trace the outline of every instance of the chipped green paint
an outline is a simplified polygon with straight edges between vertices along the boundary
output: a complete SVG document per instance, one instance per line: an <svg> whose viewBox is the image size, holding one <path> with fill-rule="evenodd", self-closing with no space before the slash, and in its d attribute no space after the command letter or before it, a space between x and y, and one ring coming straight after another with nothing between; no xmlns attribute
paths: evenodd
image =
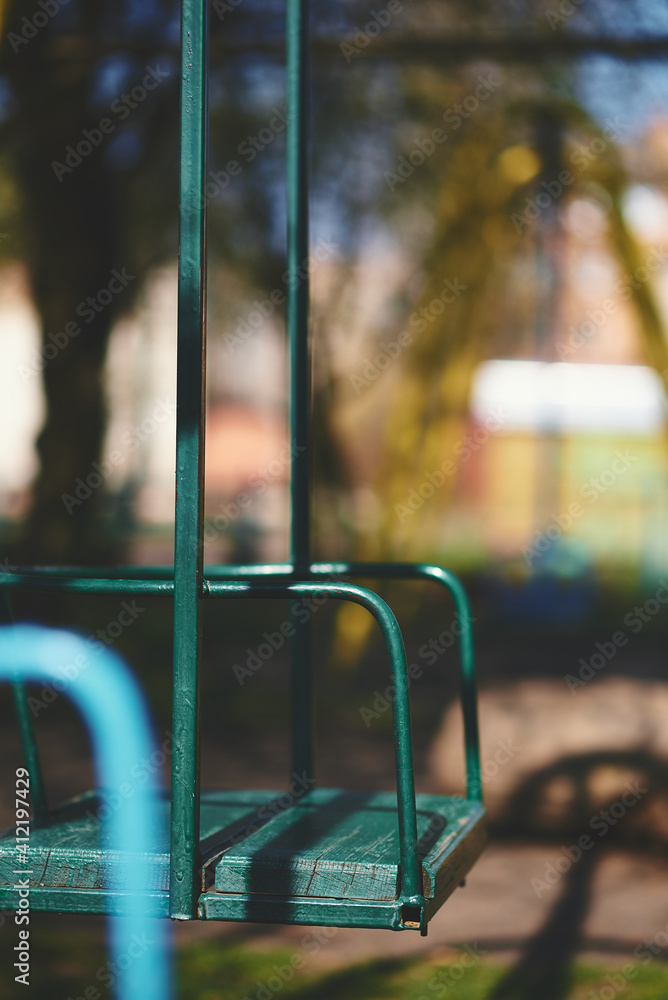
<svg viewBox="0 0 668 1000"><path fill-rule="evenodd" d="M26 870L31 872L30 887L87 890L101 890L104 884L105 866L111 857L100 837L99 808L108 806L106 798L100 798L93 792L88 792L53 811L48 826L31 828ZM253 818L275 798L276 792L250 791L214 791L202 792L200 808L200 850L204 855L218 849L221 837L237 837ZM169 831L169 801L163 801L163 820L159 832L160 853L146 859L146 863L153 869L152 888L168 895L170 858ZM0 832L0 886L5 890L15 883L16 854L14 828ZM118 892L129 890L133 887L123 883L120 875L112 870L115 880L114 889Z"/></svg>
<svg viewBox="0 0 668 1000"><path fill-rule="evenodd" d="M333 789L316 789L281 812L258 832L239 843L223 848L219 857L210 863L215 869L215 891L263 895L329 897L334 899L395 900L401 896L400 850L396 798L392 793L374 793ZM476 804L463 799L420 795L417 799L417 822L422 873L420 889L425 898L434 896L436 875L463 828L480 810Z"/></svg>
<svg viewBox="0 0 668 1000"><path fill-rule="evenodd" d="M409 902L417 906L422 915L421 922L427 921L462 879L481 850L484 810L480 803L479 757L472 643L462 648L462 693L466 726L467 776L470 800L478 803L475 822L463 832L453 849L446 852L440 870L449 872L449 881L441 874L439 893L425 905L422 896L424 865L419 875L415 800L410 742L410 716L403 644L396 619L385 603L371 591L345 583L321 583L316 580L320 574L435 580L452 592L462 619L470 622L470 613L461 584L447 571L435 566L391 564L341 564L311 564L309 582L294 582L294 571L291 565L208 567L202 586L202 597L236 599L326 595L331 598L353 600L363 605L375 616L384 632L397 693L394 719L398 798L397 820L403 877L402 902L380 915L376 908L371 915L357 904L344 916L336 919L345 921L340 926L404 926L395 919L403 904ZM206 892L206 906L199 900L199 917L212 919L261 919L254 914L258 906L264 906L261 895L253 895L253 917L223 916L224 913L246 913L242 906L230 900L228 907L209 899L210 892ZM293 897L286 895L286 905L282 911L271 900L267 910L275 920L281 911L286 922L312 922L314 910L307 908L306 915L287 900ZM196 902L200 889L209 887L200 883L200 852L192 869L193 893ZM47 590L69 580L63 573L51 573L41 579ZM158 579L163 570L157 567L153 570L157 579L144 581L164 588L170 581ZM82 907L94 904L90 894L76 897ZM99 903L95 903L95 912L99 912ZM332 916L331 908L323 911Z"/></svg>
<svg viewBox="0 0 668 1000"><path fill-rule="evenodd" d="M290 563L203 567L203 518L206 310L206 224L204 200L207 138L208 16L206 0L182 0L181 145L175 547L174 566L99 568L39 568L1 574L0 585L6 603L11 590L157 596L174 602L172 799L164 804L164 849L145 860L153 875L151 903L162 916L421 930L462 880L484 846L484 829L471 614L460 580L443 568L424 564L311 563L309 458L310 374L308 277L297 276L308 253L308 0L286 0L288 240L288 289L287 322L290 358L290 429L292 449ZM204 791L199 790L199 685L201 600L294 599L318 595L357 602L374 616L384 636L395 693L393 711L397 793L366 793L314 788L312 679L309 628L300 628L294 644L291 677L291 770L308 775L307 793L285 805L285 794L271 791ZM338 580L386 578L431 581L449 590L461 620L460 670L468 799L415 795L406 659L401 632L392 610L372 591L349 582L322 582L324 576ZM111 893L102 892L103 872L112 858L100 842L92 792L52 813L46 826L34 826L30 845L35 877L30 906L56 912L117 912L130 888L120 880ZM33 805L40 819L46 810L37 746L24 688L14 690L23 750L32 777ZM17 905L10 873L14 844L9 830L0 835L0 908Z"/></svg>
<svg viewBox="0 0 668 1000"><path fill-rule="evenodd" d="M391 793L353 792L335 789L317 789L301 797L264 790L202 791L200 815L200 853L204 860L198 916L203 919L214 919L368 926L407 929L401 914L406 894L402 891L396 796ZM97 795L89 792L54 811L49 826L33 830L30 841L29 864L32 908L67 912L119 913L124 896L132 889L123 876L122 854L108 851L100 840ZM484 811L478 802L452 797L417 795L417 807L421 888L430 916L458 886L484 846ZM156 914L169 915L169 881L168 804L166 800L158 853L144 857L150 879L150 905ZM0 833L0 907L16 906L14 830Z"/></svg>

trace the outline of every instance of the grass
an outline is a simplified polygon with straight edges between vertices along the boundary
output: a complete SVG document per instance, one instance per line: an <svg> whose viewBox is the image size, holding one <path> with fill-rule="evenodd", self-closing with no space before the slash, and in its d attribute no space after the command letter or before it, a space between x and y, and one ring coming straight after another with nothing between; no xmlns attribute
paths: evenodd
<svg viewBox="0 0 668 1000"><path fill-rule="evenodd" d="M207 942L183 947L177 956L178 1000L275 1000L343 1000L489 1000L507 971L487 959L471 961L469 968L462 963L465 953L441 958L403 959L390 957L324 970L317 958L318 944L311 936L308 947L293 951L284 950L257 951L246 945ZM63 933L51 929L36 933L32 942L32 964L29 994L32 1000L106 1000L112 996L106 955L99 934L90 934L83 928L81 934ZM638 962L604 968L577 963L573 969L573 983L569 994L559 1000L611 1000L622 995L625 1000L664 1000L668 993L668 968L657 960L644 966ZM9 1000L17 995L11 969L10 949L14 936L9 922L2 930L0 998ZM522 990L503 994L503 1000L541 1000Z"/></svg>
<svg viewBox="0 0 668 1000"><path fill-rule="evenodd" d="M455 1000L546 1000L533 989L494 993L508 971L490 958L471 957L465 952L432 952L419 957L393 958L389 934L387 957L348 965L343 959L336 968L324 967L319 951L327 959L327 942L322 931L306 928L296 949L257 950L250 944L226 939L191 943L178 949L176 1000L299 1000ZM112 1000L111 978L103 934L104 922L99 918L64 918L35 913L31 928L31 964L30 987L24 994L34 1000ZM668 967L658 956L646 964L631 958L603 968L576 962L572 970L572 985L567 995L551 994L551 1000L662 1000L668 997ZM14 977L12 949L18 938L11 914L4 912L0 914L0 1000L13 1000L20 993Z"/></svg>
<svg viewBox="0 0 668 1000"><path fill-rule="evenodd" d="M486 960L479 960L466 969L457 955L450 960L382 959L328 971L315 968L316 963L303 951L304 965L291 974L291 961L295 953L283 951L257 953L246 948L214 949L210 945L187 948L181 955L179 997L183 1000L272 1000L279 992L281 997L305 1000L436 1000L452 998L458 1000L487 1000L506 971ZM668 968L657 962L644 966L635 961L630 977L623 970L631 965L599 968L577 963L573 971L574 983L567 1000L610 1000L623 992L624 1000L664 1000L668 994ZM526 994L516 994L506 1000L541 1000Z"/></svg>

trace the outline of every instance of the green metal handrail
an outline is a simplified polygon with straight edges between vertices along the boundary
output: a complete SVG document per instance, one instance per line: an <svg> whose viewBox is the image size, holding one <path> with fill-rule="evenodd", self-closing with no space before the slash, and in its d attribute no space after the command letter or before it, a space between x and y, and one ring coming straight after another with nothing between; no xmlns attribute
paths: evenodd
<svg viewBox="0 0 668 1000"><path fill-rule="evenodd" d="M359 577L431 581L445 588L453 597L456 610L462 624L460 655L461 699L464 727L467 787L467 797L482 802L482 793L477 705L477 694L471 609L464 587L453 573L437 565L414 563L333 563L312 563L304 576ZM2 575L2 585L9 589L107 594L143 594L147 596L174 597L173 567L165 565L147 567L125 566L107 569L83 567L48 567ZM207 586L208 581L244 578L258 578L265 581L284 582L295 578L296 568L290 563L209 565L203 569L202 596L217 596Z"/></svg>
<svg viewBox="0 0 668 1000"><path fill-rule="evenodd" d="M228 598L261 598L312 597L319 596L351 601L363 607L373 615L382 632L391 666L395 695L393 706L393 718L401 867L401 903L408 905L423 905L421 874L417 842L417 825L411 728L409 683L403 637L396 617L384 600L372 591L349 583L287 582L283 583L216 581L207 581L206 588L210 596L224 596Z"/></svg>
<svg viewBox="0 0 668 1000"><path fill-rule="evenodd" d="M342 580L321 582L323 576L432 580L451 592L461 621L461 696L464 719L468 797L480 802L481 788L475 678L470 609L461 582L444 568L422 564L311 562L309 439L310 395L309 286L303 263L308 260L308 48L308 0L287 0L286 61L288 228L287 259L287 325L290 360L291 510L290 561L284 564L203 566L203 523L206 343L206 219L204 185L207 169L208 10L207 0L182 0L180 228L178 318L175 554L173 567L125 567L115 568L43 567L0 574L0 588L5 594L6 620L11 620L8 593L12 590L167 597L174 601L173 730L170 872L170 915L178 920L197 917L199 853L201 600L209 598L287 598L294 609L297 597L322 595L361 604L374 616L382 631L389 656L396 694L393 709L401 874L401 905L424 906L418 849L408 681L403 641L397 620L386 603L370 590ZM307 622L296 630L292 648L291 681L292 769L314 777L310 628ZM35 776L33 787L41 787L38 753L24 688L16 686L15 697L24 751ZM38 797L35 804L45 812L47 799Z"/></svg>

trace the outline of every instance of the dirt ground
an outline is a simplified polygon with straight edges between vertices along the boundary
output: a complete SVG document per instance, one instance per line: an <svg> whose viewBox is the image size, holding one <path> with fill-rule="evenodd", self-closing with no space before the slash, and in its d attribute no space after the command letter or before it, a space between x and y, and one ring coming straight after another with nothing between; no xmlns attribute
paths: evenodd
<svg viewBox="0 0 668 1000"><path fill-rule="evenodd" d="M537 845L491 843L469 876L465 887L457 891L430 923L427 939L410 932L394 933L385 931L338 929L313 959L325 966L337 967L360 960L383 957L390 949L393 956L430 954L470 944L495 962L514 962L528 940L544 924L562 888L557 886L539 900L528 881L533 874L540 876L555 855L555 849ZM591 904L577 958L606 965L626 962L637 946L668 927L668 863L613 851L602 860L595 875ZM298 949L307 929L298 927L273 927L269 925L210 925L193 923L176 927L176 943L207 939L252 940L254 948L284 947Z"/></svg>
<svg viewBox="0 0 668 1000"><path fill-rule="evenodd" d="M641 943L668 929L668 855L663 847L647 849L614 840L565 874L558 883L539 893L531 885L560 854L561 843L500 829L466 881L431 922L427 939L415 934L340 929L332 933L313 961L322 966L341 967L356 961L386 956L435 955L469 944L496 962L514 962L523 954L532 938L557 918L554 940L559 948L559 927L582 926L570 956L612 965L627 960ZM203 712L203 786L281 788L288 759L286 733L275 721L285 708L286 663L278 659L268 668L265 685L241 691L228 674L208 680ZM359 707L368 703L384 677L383 665L353 680L336 678L326 687L317 748L322 785L392 789L391 712L369 729L360 722ZM54 704L36 720L51 799L56 802L92 786L92 775L85 732L65 704ZM455 687L440 674L426 677L413 698L417 790L430 791L429 755ZM259 949L283 947L299 951L306 928L192 923L175 927L176 945L202 940L246 942ZM500 651L496 642L481 643L481 686L510 677L525 677L536 669L537 655L531 641ZM636 648L636 662L619 659L616 670L658 680L665 670L659 647ZM551 657L543 657L542 667L557 677L577 659L583 640L571 637L552 644ZM11 776L21 762L15 729L5 726L0 733L0 757L3 774ZM80 918L40 915L34 930L54 924L75 934ZM155 702L157 741L168 739L170 726L167 702ZM149 691L164 690L168 667L143 678ZM10 786L0 786L0 821L10 819ZM245 650L243 643L226 661L240 658ZM99 918L86 918L92 924L104 925ZM7 698L0 708L10 710Z"/></svg>

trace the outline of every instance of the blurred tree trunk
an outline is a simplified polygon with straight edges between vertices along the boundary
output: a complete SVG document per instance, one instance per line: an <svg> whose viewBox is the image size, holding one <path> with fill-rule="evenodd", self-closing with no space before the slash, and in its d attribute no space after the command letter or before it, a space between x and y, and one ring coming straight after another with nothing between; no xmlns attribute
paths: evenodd
<svg viewBox="0 0 668 1000"><path fill-rule="evenodd" d="M6 34L20 24L22 16L32 13L32 6L22 0L11 3L5 25L4 63L20 107L20 123L11 136L28 242L26 258L34 299L42 323L43 379L46 402L45 421L37 441L40 468L33 486L32 504L16 544L14 561L32 564L92 562L113 557L113 548L100 523L104 484L76 505L64 504L63 494L75 495L78 477L85 480L100 460L106 421L103 370L110 329L123 299L122 292L99 312L87 308L84 301L108 285L113 268L123 269L119 259L113 181L104 167L99 150L95 150L71 171L58 178L51 164L65 161L65 147L80 142L83 128L95 126L86 109L90 85L87 67L59 52L54 36L44 29L14 52ZM74 323L80 332L67 338L66 326Z"/></svg>

